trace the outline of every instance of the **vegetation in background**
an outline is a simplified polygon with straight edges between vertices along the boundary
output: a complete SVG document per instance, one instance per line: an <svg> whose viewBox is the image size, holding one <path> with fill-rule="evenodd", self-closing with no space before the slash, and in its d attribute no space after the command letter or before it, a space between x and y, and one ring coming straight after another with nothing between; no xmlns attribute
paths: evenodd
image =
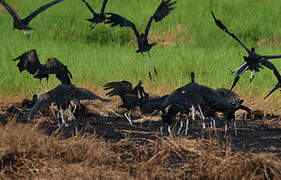
<svg viewBox="0 0 281 180"><path fill-rule="evenodd" d="M263 54L281 54L280 38L281 32L281 21L279 21L281 12L281 3L277 1L259 0L261 1L245 0L230 1L226 0L214 0L210 1L200 0L178 0L175 10L160 23L152 23L149 39L158 43L151 51L154 63L159 70L159 75L150 80L146 71L146 66L140 54L134 53L137 48L133 32L128 28L111 27L105 24L98 24L94 30L90 30L89 23L85 19L92 16L84 4L77 0L67 0L51 8L37 17L30 24L34 29L28 42L22 32L12 29L12 19L4 8L0 5L0 20L1 38L0 60L1 64L0 73L0 91L2 95L12 94L31 95L37 92L38 80L33 79L29 73L25 72L20 74L13 59L29 49L37 49L40 60L44 64L49 57L56 57L68 66L73 75L73 83L79 86L86 86L99 89L106 81L127 80L136 83L141 79L148 91L160 89L170 91L190 81L189 75L191 71L195 72L197 82L214 87L230 87L234 77L228 69L235 69L242 64L242 56L247 54L242 47L230 37L223 33L214 23L209 11L214 11L217 17L248 46L255 46L258 53ZM147 0L139 1L123 0L121 1L109 1L106 12L116 12L135 22L138 28L144 30L146 23L161 0ZM250 84L248 71L239 81L234 90L244 94L264 95L278 82L270 70L264 70L256 75L256 79ZM42 0L35 1L29 0L21 1L7 0L18 12L21 17L23 17L46 2ZM99 10L102 0L96 2L88 0L95 10ZM51 74L50 87L54 87L60 82ZM273 63L281 70L281 62L277 58ZM276 92L275 96L280 93Z"/></svg>

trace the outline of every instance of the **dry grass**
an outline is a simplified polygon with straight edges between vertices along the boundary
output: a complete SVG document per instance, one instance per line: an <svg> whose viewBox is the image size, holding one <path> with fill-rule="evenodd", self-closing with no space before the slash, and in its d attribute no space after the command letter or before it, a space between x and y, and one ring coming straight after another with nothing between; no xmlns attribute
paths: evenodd
<svg viewBox="0 0 281 180"><path fill-rule="evenodd" d="M280 159L268 154L264 155L240 152L233 154L228 146L224 148L214 140L189 140L185 138L156 138L156 140L126 138L116 143L107 142L94 136L88 137L83 137L77 136L67 139L61 139L57 137L49 137L37 131L35 127L24 125L7 125L6 127L2 127L0 133L0 174L1 178L41 178L72 179L76 178L83 179L281 179L281 173Z"/></svg>
<svg viewBox="0 0 281 180"><path fill-rule="evenodd" d="M255 42L254 44L258 46L269 46L278 47L280 44L280 39L276 37L271 37L273 38L267 38L261 39Z"/></svg>

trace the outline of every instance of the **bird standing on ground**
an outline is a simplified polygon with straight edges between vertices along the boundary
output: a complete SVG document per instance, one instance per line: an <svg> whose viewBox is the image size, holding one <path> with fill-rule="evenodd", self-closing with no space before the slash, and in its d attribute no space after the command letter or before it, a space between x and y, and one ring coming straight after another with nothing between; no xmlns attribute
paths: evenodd
<svg viewBox="0 0 281 180"><path fill-rule="evenodd" d="M157 76L157 71L153 63L149 52L150 50L157 43L148 43L148 38L147 38L152 21L155 20L155 22L159 22L160 21L166 16L170 13L170 11L174 9L174 7L172 7L176 2L177 1L166 0L162 0L161 4L159 6L155 12L150 18L147 25L144 33L139 33L134 23L117 14L111 13L105 13L111 16L106 18L106 22L104 23L109 23L112 25L110 26L115 26L120 25L120 27L131 27L136 35L138 46L139 49L135 52L139 53L139 51L142 55L146 64L150 79L152 79L151 73L149 67L149 65L143 53L148 51L148 55L153 67L155 73Z"/></svg>
<svg viewBox="0 0 281 180"><path fill-rule="evenodd" d="M105 15L104 10L105 12L106 3L107 5L108 0L104 0L102 6L101 10L99 14L95 12L89 4L84 0L82 0L83 4L84 2L85 4L91 12L93 14L93 18L89 18L85 20L89 20L87 21L91 22L90 27L91 29L95 29L94 28L96 24L104 22L106 18Z"/></svg>
<svg viewBox="0 0 281 180"><path fill-rule="evenodd" d="M13 27L14 29L23 30L24 33L27 38L29 38L30 37L29 30L34 29L28 26L28 25L31 20L44 11L50 7L64 0L55 0L47 4L42 6L33 12L25 18L24 19L20 19L16 12L10 5L5 2L5 0L0 0L0 2L6 9L9 12L13 19Z"/></svg>
<svg viewBox="0 0 281 180"><path fill-rule="evenodd" d="M255 52L255 48L252 47L251 50L246 47L234 34L230 32L222 22L216 18L213 12L211 12L212 15L215 22L218 27L229 35L233 38L247 51L248 55L249 56L243 56L243 58L245 62L238 68L234 71L232 71L232 73L236 73L232 86L230 89L230 91L232 90L238 81L241 75L243 75L245 71L249 70L251 71L251 75L250 80L251 82L253 80L255 76L255 72L259 72L261 67L262 68L264 66L273 71L274 75L279 79L281 77L278 71L274 65L268 60L271 59L281 58L281 55L260 55Z"/></svg>
<svg viewBox="0 0 281 180"><path fill-rule="evenodd" d="M56 74L56 77L60 80L62 84L71 84L71 80L72 76L67 67L67 66L63 65L58 59L54 58L49 58L46 63L45 65L41 64L37 55L37 53L35 49L34 49L24 53L18 57L13 60L14 61L20 60L18 64L17 65L19 69L20 73L25 70L26 70L33 75L35 79L36 78L40 80L39 89L40 91L41 80L44 78L48 79L47 80L47 87L48 89L48 84L49 74Z"/></svg>
<svg viewBox="0 0 281 180"><path fill-rule="evenodd" d="M125 118L129 121L130 125L133 125L131 118L131 113L135 107L139 106L140 100L142 98L145 96L147 96L147 92L146 94L143 89L141 91L140 89L142 86L142 82L140 81L133 89L131 83L127 81L121 81L119 82L110 82L105 84L104 86L104 90L109 90L111 89L112 90L105 95L110 96L118 96L120 97L122 101L122 105L119 106L119 108L124 108L128 110L128 111L124 113Z"/></svg>
<svg viewBox="0 0 281 180"><path fill-rule="evenodd" d="M76 108L76 106L80 106L80 100L99 100L103 102L109 102L109 100L102 98L88 90L89 89L75 87L75 86L71 84L69 85L68 85L63 84L59 85L55 88L39 96L38 100L36 102L33 107L29 110L28 115L29 120L34 112L35 113L41 109L42 108L47 108L53 104L54 103L60 110L57 115L58 119L59 119L61 115L62 124L66 124L66 122L64 118L64 110L66 110L70 105L70 113L68 119L70 121L72 120L74 112L75 112ZM73 110L71 108L71 102L72 100L75 105L75 106ZM60 127L60 122L59 125Z"/></svg>

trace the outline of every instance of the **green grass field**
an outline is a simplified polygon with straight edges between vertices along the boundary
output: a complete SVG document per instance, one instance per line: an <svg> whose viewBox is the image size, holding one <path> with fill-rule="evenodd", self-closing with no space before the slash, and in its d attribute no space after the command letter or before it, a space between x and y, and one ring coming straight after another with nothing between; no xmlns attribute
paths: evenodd
<svg viewBox="0 0 281 180"><path fill-rule="evenodd" d="M99 89L105 83L109 81L126 80L136 83L141 79L148 92L166 89L169 91L185 84L190 81L189 75L192 70L196 73L196 82L214 87L230 87L234 77L228 69L235 69L242 64L242 56L247 55L245 50L235 41L215 25L209 11L213 10L218 18L249 47L254 46L259 54L281 54L280 38L281 34L281 3L277 1L259 0L261 1L245 0L230 1L226 0L214 0L210 1L200 0L189 1L185 0L178 0L175 10L161 22L152 24L149 39L159 43L150 51L155 65L159 70L159 75L150 80L146 71L146 66L141 55L134 52L137 48L133 32L130 28L111 27L106 24L98 24L94 30L90 30L89 23L84 19L93 17L81 0L66 0L51 8L34 19L29 26L34 27L29 42L21 32L12 28L12 19L2 6L0 6L0 21L1 37L0 60L1 64L0 73L0 90L2 95L30 95L37 92L38 83L27 71L20 74L13 59L29 49L36 49L41 62L45 63L48 57L56 57L67 65L73 76L73 83L80 86L86 86ZM160 0L155 1L145 0L140 1L123 0L119 1L109 1L106 12L114 12L126 17L134 22L140 31L144 31L146 23L159 4ZM244 74L234 89L245 94L254 94L260 96L266 94L276 84L277 80L269 70L264 70L257 74L255 80L249 85L249 72ZM35 1L29 0L21 1L7 0L18 12L21 17L26 17L30 12L47 2L42 0ZM95 10L100 10L102 0L93 1L88 0ZM50 87L54 87L59 84L54 75L51 75ZM281 60L273 60L274 64L281 70ZM275 96L280 94L276 91Z"/></svg>

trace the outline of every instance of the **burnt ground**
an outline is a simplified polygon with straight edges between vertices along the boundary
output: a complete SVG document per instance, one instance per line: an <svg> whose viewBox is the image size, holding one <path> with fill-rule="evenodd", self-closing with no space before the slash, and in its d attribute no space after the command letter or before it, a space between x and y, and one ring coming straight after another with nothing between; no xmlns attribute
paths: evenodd
<svg viewBox="0 0 281 180"><path fill-rule="evenodd" d="M78 134L82 136L93 135L101 137L110 142L116 142L127 137L131 138L146 139L155 139L159 138L159 131L161 124L159 120L148 121L150 120L139 122L140 116L133 116L134 126L129 125L128 121L123 117L121 111L114 113L111 111L104 113L100 113L100 111L108 111L101 108L103 107L93 106L89 104L83 105L80 108L75 114L76 119L68 123L68 127L58 127L56 117L55 110L46 110L36 114L32 117L37 120L35 124L33 121L28 121L25 115L25 109L21 107L19 103L10 104L2 105L0 109L0 117L2 125L7 125L13 123L33 124L40 130L50 136L57 136L63 138L68 138ZM236 137L234 132L234 128L229 125L229 130L227 135L225 137L224 128L224 122L217 122L217 130L211 129L208 121L206 130L202 130L200 121L191 121L189 127L188 136L184 135L184 129L182 129L181 134L177 135L177 131L179 126L179 122L173 126L173 136L180 136L185 138L194 139L200 138L207 139L216 139L223 145L231 145L232 151L256 152L259 153L264 152L271 153L275 153L281 156L281 115L267 114L259 110L254 110L249 117L245 113L241 112L236 115L237 128L238 136ZM169 136L166 128L164 128L164 134L161 136Z"/></svg>

